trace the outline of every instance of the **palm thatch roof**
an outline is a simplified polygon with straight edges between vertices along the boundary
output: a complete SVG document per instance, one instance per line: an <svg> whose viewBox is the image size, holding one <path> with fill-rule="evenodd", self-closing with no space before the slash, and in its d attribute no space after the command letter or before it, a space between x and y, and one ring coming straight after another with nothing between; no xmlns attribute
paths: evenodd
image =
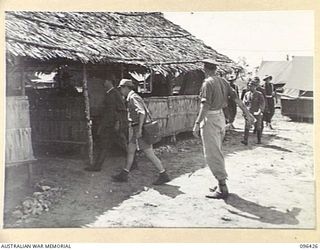
<svg viewBox="0 0 320 250"><path fill-rule="evenodd" d="M6 12L6 50L8 56L17 56L26 57L42 61L53 60L61 58L88 63L121 63L145 66L161 73L166 73L170 71L186 71L201 68L199 61L205 58L214 58L224 64L233 62L227 57L219 53L177 25L164 18L162 13L132 12L119 13L114 12L11 12Z"/></svg>

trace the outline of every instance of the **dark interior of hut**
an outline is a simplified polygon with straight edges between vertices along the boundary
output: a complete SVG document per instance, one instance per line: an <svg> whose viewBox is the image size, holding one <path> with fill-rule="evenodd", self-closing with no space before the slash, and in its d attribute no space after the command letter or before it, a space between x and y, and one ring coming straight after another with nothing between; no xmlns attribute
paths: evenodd
<svg viewBox="0 0 320 250"><path fill-rule="evenodd" d="M85 102L83 92L83 65L70 62L57 62L49 64L42 64L38 62L30 61L24 61L23 68L20 63L14 66L7 62L7 96L14 96L25 95L29 98L30 114L30 125L32 129L32 140L35 156L40 157L53 154L72 155L77 152L77 156L85 154L87 142L87 120L85 114ZM136 90L143 98L152 97L166 97L172 95L191 95L198 94L203 77L203 72L199 70L190 72L171 75L164 75L154 72L142 67L119 64L104 64L102 65L92 64L87 66L87 78L93 142L95 142L97 129L103 108L104 92L103 81L110 80L115 87L122 78L128 78L133 80L137 87ZM22 80L24 84L20 84Z"/></svg>

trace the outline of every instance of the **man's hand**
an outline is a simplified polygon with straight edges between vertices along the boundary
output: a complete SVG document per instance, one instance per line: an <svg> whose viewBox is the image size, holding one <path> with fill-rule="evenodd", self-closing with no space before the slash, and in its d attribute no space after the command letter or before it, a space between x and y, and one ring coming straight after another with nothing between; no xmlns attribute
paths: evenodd
<svg viewBox="0 0 320 250"><path fill-rule="evenodd" d="M200 128L199 123L195 123L194 127L193 128L193 134L196 138L200 138Z"/></svg>

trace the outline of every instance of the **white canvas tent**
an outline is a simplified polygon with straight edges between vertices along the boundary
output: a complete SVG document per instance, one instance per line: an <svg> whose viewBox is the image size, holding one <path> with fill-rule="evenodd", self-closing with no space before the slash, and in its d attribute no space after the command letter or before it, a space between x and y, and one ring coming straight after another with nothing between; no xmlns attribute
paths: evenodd
<svg viewBox="0 0 320 250"><path fill-rule="evenodd" d="M272 82L275 84L284 84L284 95L292 97L297 97L301 95L301 92L308 91L313 91L313 57L307 56L296 56L290 61L262 61L259 71L257 75L261 80L266 75L271 75L273 78Z"/></svg>
<svg viewBox="0 0 320 250"><path fill-rule="evenodd" d="M274 84L285 84L283 93L281 95L281 104L282 108L281 110L282 114L294 118L302 119L306 118L311 119L313 115L313 57L307 56L296 56L290 61L264 61L261 63L258 75L262 80L265 75L272 75Z"/></svg>
<svg viewBox="0 0 320 250"><path fill-rule="evenodd" d="M305 56L306 57L298 56L300 57L295 57L293 58L289 76L286 84L284 87L284 93L282 94L292 97L297 97L304 94L302 92L313 91L313 57L309 57Z"/></svg>
<svg viewBox="0 0 320 250"><path fill-rule="evenodd" d="M265 75L272 75L273 78L272 81L274 84L287 83L288 81L289 75L291 71L292 66L292 62L290 61L262 61L258 71L257 75L261 80L263 79Z"/></svg>

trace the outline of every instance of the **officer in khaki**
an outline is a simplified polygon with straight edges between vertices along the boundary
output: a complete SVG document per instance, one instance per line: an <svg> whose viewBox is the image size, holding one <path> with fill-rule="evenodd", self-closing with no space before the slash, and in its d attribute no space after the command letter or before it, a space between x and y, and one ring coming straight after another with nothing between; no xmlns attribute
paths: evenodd
<svg viewBox="0 0 320 250"><path fill-rule="evenodd" d="M239 99L235 91L226 80L215 75L218 63L214 60L210 59L203 60L206 78L203 83L201 88L200 97L201 101L200 108L193 130L194 136L199 137L199 132L200 132L202 140L205 161L214 176L218 181L218 187L212 188L210 189L211 193L205 197L209 198L218 199L223 199L227 198L229 193L226 182L228 176L225 167L224 157L222 151L222 144L225 133L225 117L222 109L228 105L228 98L232 98L243 111L248 122L253 123L254 119L242 102Z"/></svg>
<svg viewBox="0 0 320 250"><path fill-rule="evenodd" d="M120 91L122 95L126 97L128 105L130 128L130 132L126 164L119 174L112 177L113 181L120 182L128 182L128 175L132 166L133 161L136 150L138 149L143 151L148 159L152 162L159 172L159 175L156 181L153 182L154 185L161 185L166 183L170 181L169 177L159 158L155 154L152 146L145 141L142 136L143 124L149 122L148 118L146 118L147 112L147 108L142 98L138 94L134 92L134 85L130 79L122 79L119 84Z"/></svg>

